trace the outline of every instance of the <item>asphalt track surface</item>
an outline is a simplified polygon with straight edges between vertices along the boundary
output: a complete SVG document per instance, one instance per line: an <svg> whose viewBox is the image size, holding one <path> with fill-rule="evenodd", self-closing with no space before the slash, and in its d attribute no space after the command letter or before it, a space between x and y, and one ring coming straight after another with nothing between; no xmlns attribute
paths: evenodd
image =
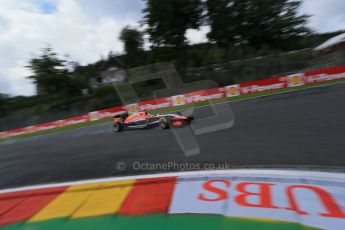
<svg viewBox="0 0 345 230"><path fill-rule="evenodd" d="M262 97L258 98L230 103L235 115L235 122L232 128L195 136L200 148L200 154L186 157L177 142L172 131L159 129L137 130L125 131L116 135L112 132L111 124L107 124L10 142L0 143L0 188L5 188L28 185L59 182L124 175L147 174L155 173L162 170L136 170L139 164L133 162L139 162L149 167L147 163L155 163L174 164L169 171L176 171L185 167L187 162L197 164L201 167L206 163L213 163L215 167L223 167L230 164L232 168L243 167L290 167L341 170L345 169L345 83L299 91ZM211 114L209 106L195 109L194 115L197 119ZM123 170L117 170L118 162L123 162L127 167ZM185 165L176 166L177 162Z"/></svg>

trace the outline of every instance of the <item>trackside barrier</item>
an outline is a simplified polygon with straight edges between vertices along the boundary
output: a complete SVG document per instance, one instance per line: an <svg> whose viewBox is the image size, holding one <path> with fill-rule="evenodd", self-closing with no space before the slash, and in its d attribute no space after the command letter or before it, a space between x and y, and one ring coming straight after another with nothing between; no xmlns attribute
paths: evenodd
<svg viewBox="0 0 345 230"><path fill-rule="evenodd" d="M325 82L334 80L345 79L345 65L325 69L290 75L279 76L261 80L231 85L223 87L197 91L184 94L137 103L91 112L86 115L79 116L42 124L35 125L30 127L20 128L3 132L0 132L0 138L6 138L25 134L38 132L66 126L79 124L91 121L95 121L112 117L117 114L127 111L131 113L144 110L152 110L195 103L205 101L227 97L232 97L244 95L273 90L288 88L309 84Z"/></svg>

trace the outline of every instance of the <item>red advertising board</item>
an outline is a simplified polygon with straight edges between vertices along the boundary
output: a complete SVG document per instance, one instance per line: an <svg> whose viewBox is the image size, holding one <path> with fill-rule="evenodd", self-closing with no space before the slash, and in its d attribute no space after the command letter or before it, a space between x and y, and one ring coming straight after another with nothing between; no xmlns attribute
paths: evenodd
<svg viewBox="0 0 345 230"><path fill-rule="evenodd" d="M7 137L17 136L18 135L26 134L29 132L25 129L27 128L20 128L16 129L10 130L6 132Z"/></svg>
<svg viewBox="0 0 345 230"><path fill-rule="evenodd" d="M240 93L241 95L255 93L260 92L285 88L287 87L287 84L286 77L282 76L284 77L276 77L268 79L266 79L250 82L243 83L239 84L240 89Z"/></svg>
<svg viewBox="0 0 345 230"><path fill-rule="evenodd" d="M26 129L28 133L40 131L43 131L56 128L63 126L64 125L59 125L61 124L60 122L62 121L55 121L53 122L45 123L29 127L26 128Z"/></svg>
<svg viewBox="0 0 345 230"><path fill-rule="evenodd" d="M7 136L7 132L0 132L0 138L6 138Z"/></svg>
<svg viewBox="0 0 345 230"><path fill-rule="evenodd" d="M61 121L60 127L61 126L65 126L78 124L86 122L90 121L89 120L89 116L87 115L84 115L80 116L69 118L62 120Z"/></svg>
<svg viewBox="0 0 345 230"><path fill-rule="evenodd" d="M225 96L224 93L224 88L212 88L214 89L202 90L185 94L186 105L187 104L188 104L205 101L222 98Z"/></svg>
<svg viewBox="0 0 345 230"><path fill-rule="evenodd" d="M139 104L139 110L143 111L146 110L153 110L162 108L171 107L172 106L172 102L171 97L168 97L164 98L157 99L141 102Z"/></svg>
<svg viewBox="0 0 345 230"><path fill-rule="evenodd" d="M126 109L124 106L117 106L119 107L115 107L107 109L96 111L95 111L97 115L97 119L95 120L99 119L97 120L101 119L110 118L118 114L119 113L121 113L127 110Z"/></svg>
<svg viewBox="0 0 345 230"><path fill-rule="evenodd" d="M322 82L328 81L341 79L345 79L345 66L337 66L339 67L334 67L320 70L312 71L307 72L304 74L305 78L307 84Z"/></svg>

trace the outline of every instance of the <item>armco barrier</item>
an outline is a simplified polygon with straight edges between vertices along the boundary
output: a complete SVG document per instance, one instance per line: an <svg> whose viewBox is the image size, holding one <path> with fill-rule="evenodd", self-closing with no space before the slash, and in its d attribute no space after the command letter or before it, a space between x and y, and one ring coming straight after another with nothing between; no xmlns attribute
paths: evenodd
<svg viewBox="0 0 345 230"><path fill-rule="evenodd" d="M231 97L255 93L299 86L306 84L310 84L323 82L342 79L345 79L345 65L325 69L289 75L274 77L267 79L226 86L224 87L198 91L187 93L183 95L179 95L136 103L92 112L86 115L64 119L62 120L16 129L3 132L0 132L0 138L5 138L57 128L92 121L113 117L115 115L124 111L133 112L145 110L152 110L188 104L227 97Z"/></svg>

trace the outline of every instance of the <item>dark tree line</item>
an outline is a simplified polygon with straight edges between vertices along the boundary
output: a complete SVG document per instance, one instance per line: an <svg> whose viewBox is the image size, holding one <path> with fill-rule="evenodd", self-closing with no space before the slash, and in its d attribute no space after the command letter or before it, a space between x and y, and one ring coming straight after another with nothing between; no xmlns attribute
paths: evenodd
<svg viewBox="0 0 345 230"><path fill-rule="evenodd" d="M257 48L264 46L280 50L286 50L296 48L292 46L305 36L309 34L310 30L306 26L308 16L304 15L298 15L297 11L301 3L300 1L278 0L211 0L206 1L207 21L211 29L208 38L221 46L231 46L246 45Z"/></svg>
<svg viewBox="0 0 345 230"><path fill-rule="evenodd" d="M187 29L198 29L202 23L202 19L203 5L201 0L166 0L162 1L152 0L147 0L146 7L143 11L144 15L143 23L147 26L146 32L148 33L150 42L152 43L153 47L172 46L176 48L180 48L186 44L186 39L185 34Z"/></svg>
<svg viewBox="0 0 345 230"><path fill-rule="evenodd" d="M187 29L197 29L201 26L210 26L210 31L207 35L210 42L224 48L247 46L255 48L267 47L278 50L287 50L301 48L296 45L304 37L312 32L306 26L308 15L298 15L298 9L301 4L301 0L209 0L205 1L197 0L147 0L142 23L146 28L145 32L148 36L153 49L161 47L173 47L176 51L185 46L187 42L186 33ZM137 43L142 42L142 37L138 36L139 30L135 33L132 29L133 34L126 37L121 36L121 40L125 43L125 47L135 47L137 44L132 42L137 39ZM125 48L126 53L130 55L134 49ZM129 29L125 27L123 33Z"/></svg>
<svg viewBox="0 0 345 230"><path fill-rule="evenodd" d="M58 58L56 52L55 54L51 47L42 49L42 53L39 57L32 59L27 67L31 70L33 74L27 77L32 80L36 86L38 95L46 95L51 94L53 95L66 93L64 91L68 89L70 85L70 79L68 75L69 74L65 67L65 61Z"/></svg>

